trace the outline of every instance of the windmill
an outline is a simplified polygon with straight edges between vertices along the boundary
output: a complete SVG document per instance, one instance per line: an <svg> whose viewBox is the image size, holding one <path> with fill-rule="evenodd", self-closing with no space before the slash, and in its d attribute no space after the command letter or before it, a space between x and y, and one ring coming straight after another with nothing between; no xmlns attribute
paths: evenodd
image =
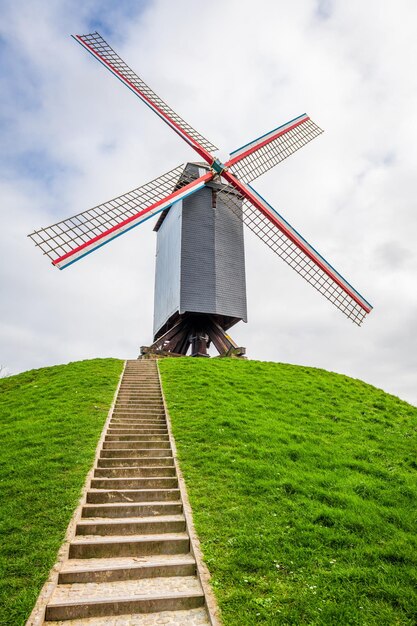
<svg viewBox="0 0 417 626"><path fill-rule="evenodd" d="M58 269L63 269L112 240L158 214L155 292L154 343L142 351L187 354L191 344L191 354L205 356L211 342L220 354L244 354L244 348L237 347L226 331L239 321L247 319L243 230L244 224L292 268L352 321L359 326L372 307L249 183L285 159L320 134L322 130L305 114L299 116L232 152L224 164L212 154L218 149L182 119L140 79L99 34L95 33L73 37L79 43L109 70L191 146L199 156L200 161L179 166L142 186L102 204L45 228L33 232L29 236Z"/></svg>

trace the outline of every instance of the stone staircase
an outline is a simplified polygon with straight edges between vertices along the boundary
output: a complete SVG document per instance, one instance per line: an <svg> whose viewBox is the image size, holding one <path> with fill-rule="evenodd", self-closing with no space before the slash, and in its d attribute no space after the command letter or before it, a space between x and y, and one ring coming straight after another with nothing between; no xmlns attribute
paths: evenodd
<svg viewBox="0 0 417 626"><path fill-rule="evenodd" d="M60 569L56 586L46 605L44 624L134 626L159 624L206 625L218 623L210 613L192 547L173 455L156 362L151 360L127 361L113 412L109 421L86 496L69 545L68 557Z"/></svg>

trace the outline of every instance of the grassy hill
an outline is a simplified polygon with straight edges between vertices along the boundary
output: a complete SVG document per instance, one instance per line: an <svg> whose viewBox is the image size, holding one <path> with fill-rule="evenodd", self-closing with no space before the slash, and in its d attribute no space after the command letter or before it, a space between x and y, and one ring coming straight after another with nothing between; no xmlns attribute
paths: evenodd
<svg viewBox="0 0 417 626"><path fill-rule="evenodd" d="M14 626L25 624L62 543L67 526L80 497L80 492L93 461L96 446L111 404L123 363L114 359L97 359L30 371L0 380L0 624Z"/></svg>
<svg viewBox="0 0 417 626"><path fill-rule="evenodd" d="M369 625L417 624L417 409L361 381L317 369L254 361L177 359L161 361L161 373L180 458L194 512L195 523L213 579L213 584L222 610L225 625Z"/></svg>
<svg viewBox="0 0 417 626"><path fill-rule="evenodd" d="M360 381L316 369L277 364L223 359L182 359L162 360L160 367L180 458L194 512L194 518L222 611L225 625L385 625L417 623L416 457L417 409ZM38 370L0 380L0 472L1 510L0 566L1 570L0 624L23 625L53 562L78 499L115 390L122 363L111 359L98 359Z"/></svg>

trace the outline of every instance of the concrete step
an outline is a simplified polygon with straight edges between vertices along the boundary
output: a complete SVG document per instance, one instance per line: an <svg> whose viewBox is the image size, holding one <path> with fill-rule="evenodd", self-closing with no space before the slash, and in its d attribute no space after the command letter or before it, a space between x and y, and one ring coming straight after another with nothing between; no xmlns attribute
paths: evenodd
<svg viewBox="0 0 417 626"><path fill-rule="evenodd" d="M164 611L152 614L140 614L136 613L117 617L117 623L113 617L103 617L68 620L65 621L65 626L150 626L157 623L156 619L160 619L159 624L164 624L170 626L210 626L211 622L209 620L205 607L200 608L174 611ZM62 626L63 621L48 621L48 625L53 626Z"/></svg>
<svg viewBox="0 0 417 626"><path fill-rule="evenodd" d="M144 406L152 405L156 404L159 405L163 404L161 395L159 394L152 395L144 394L123 394L119 394L117 400L117 404L132 404Z"/></svg>
<svg viewBox="0 0 417 626"><path fill-rule="evenodd" d="M138 535L160 535L166 533L178 533L185 532L186 528L184 515L181 514L177 515L167 515L131 518L94 519L84 520L78 523L76 527L76 536L85 535L91 535L110 536L115 535L119 536Z"/></svg>
<svg viewBox="0 0 417 626"><path fill-rule="evenodd" d="M148 392L161 394L161 387L158 382L153 382L149 380L147 381L133 381L123 382L119 390L124 393L129 392L133 392L144 393Z"/></svg>
<svg viewBox="0 0 417 626"><path fill-rule="evenodd" d="M129 392L146 393L148 392L153 393L157 393L161 394L161 388L159 384L147 383L149 384L139 384L125 383L127 384L122 384L118 391L121 393L131 393Z"/></svg>
<svg viewBox="0 0 417 626"><path fill-rule="evenodd" d="M118 400L127 399L148 400L155 400L162 401L162 395L160 389L151 390L153 389L145 389L135 389L120 391L117 398Z"/></svg>
<svg viewBox="0 0 417 626"><path fill-rule="evenodd" d="M143 423L149 422L158 423L162 422L166 424L166 418L163 412L140 414L142 413L134 411L127 413L113 413L111 420L113 422L123 422L128 423L132 422Z"/></svg>
<svg viewBox="0 0 417 626"><path fill-rule="evenodd" d="M123 380L120 389L145 389L160 390L161 388L158 380L152 379L154 380L148 379L143 381Z"/></svg>
<svg viewBox="0 0 417 626"><path fill-rule="evenodd" d="M158 399L159 400L117 400L115 405L115 409L119 410L124 408L127 409L131 409L136 408L142 411L149 409L158 409L162 412L164 407L162 400Z"/></svg>
<svg viewBox="0 0 417 626"><path fill-rule="evenodd" d="M131 380L127 381L123 381L119 389L124 392L128 391L147 392L145 391L157 392L161 393L161 387L159 383L154 381L148 380L144 380L140 381L136 380Z"/></svg>
<svg viewBox="0 0 417 626"><path fill-rule="evenodd" d="M154 383L159 382L159 379L156 370L149 370L147 371L138 372L134 372L124 371L123 382L130 381L150 381Z"/></svg>
<svg viewBox="0 0 417 626"><path fill-rule="evenodd" d="M156 408L154 405L149 406L148 404L144 404L137 402L136 402L134 406L134 408L130 405L128 410L132 411L133 410L148 412L151 411L155 411L156 409L162 413L163 413L163 408L159 402ZM115 404L115 410L116 410L120 411L119 404ZM128 403L124 403L122 404L126 404Z"/></svg>
<svg viewBox="0 0 417 626"><path fill-rule="evenodd" d="M141 450L154 448L163 449L169 449L170 445L169 441L162 441L158 440L150 441L144 441L140 440L129 441L125 442L121 441L110 442L106 441L103 442L103 452L118 449L116 450L121 450L125 449L128 450L143 449Z"/></svg>
<svg viewBox="0 0 417 626"><path fill-rule="evenodd" d="M179 489L172 488L170 489L136 489L114 490L105 491L101 490L89 490L86 495L86 502L90 504L113 503L123 502L127 503L172 500L180 500L180 493Z"/></svg>
<svg viewBox="0 0 417 626"><path fill-rule="evenodd" d="M133 394L123 395L123 394L118 396L117 403L122 404L130 404L146 406L155 404L160 405L162 404L162 398L160 394L151 396L142 394Z"/></svg>
<svg viewBox="0 0 417 626"><path fill-rule="evenodd" d="M125 393L119 393L117 397L117 402L131 402L135 404L140 404L151 403L155 402L162 403L162 397L160 393L141 393L137 392L133 393L123 392Z"/></svg>
<svg viewBox="0 0 417 626"><path fill-rule="evenodd" d="M122 380L122 386L151 386L160 387L160 385L158 377L153 375L147 375L145 376L124 376Z"/></svg>
<svg viewBox="0 0 417 626"><path fill-rule="evenodd" d="M183 511L183 507L181 501L153 501L141 503L131 503L121 502L114 504L85 504L82 508L81 518L85 519L96 518L109 518L113 519L118 518L141 517L146 517L164 515L180 515Z"/></svg>
<svg viewBox="0 0 417 626"><path fill-rule="evenodd" d="M168 431L166 427L160 426L162 427L149 428L145 427L145 428L141 425L133 425L120 428L116 428L110 424L107 430L107 435L131 435L135 433L139 433L143 435L167 434Z"/></svg>
<svg viewBox="0 0 417 626"><path fill-rule="evenodd" d="M131 406L129 411L135 410L147 412L154 411L156 410L154 406L142 405L142 403L140 403L136 402L136 407L134 410ZM163 407L161 407L161 403L159 403L157 408L162 414L163 412ZM115 408L115 410L120 410L121 409L117 409L118 405L116 403Z"/></svg>
<svg viewBox="0 0 417 626"><path fill-rule="evenodd" d="M146 377L123 377L121 385L121 388L137 388L141 389L145 388L160 389L160 384L158 378L153 376L148 376Z"/></svg>
<svg viewBox="0 0 417 626"><path fill-rule="evenodd" d="M178 485L178 481L175 476L173 477L149 477L137 478L133 477L117 478L92 478L90 484L92 489L154 489L159 489L176 488Z"/></svg>
<svg viewBox="0 0 417 626"><path fill-rule="evenodd" d="M133 370L131 371L126 369L123 376L123 380L130 380L134 379L139 380L146 380L148 379L154 382L159 380L158 375L157 368L153 369Z"/></svg>
<svg viewBox="0 0 417 626"><path fill-rule="evenodd" d="M137 423L133 422L123 422L118 423L110 422L106 434L113 434L113 430L122 430L126 431L123 434L134 434L143 432L143 434L167 434L168 431L166 422L141 422ZM149 430L157 432L151 433L145 432Z"/></svg>
<svg viewBox="0 0 417 626"><path fill-rule="evenodd" d="M144 399L148 398L161 400L162 396L161 389L156 387L155 388L147 387L142 387L138 388L122 388L119 390L118 399L127 398L137 398Z"/></svg>
<svg viewBox="0 0 417 626"><path fill-rule="evenodd" d="M94 471L94 478L121 478L126 477L130 478L149 477L176 477L176 471L174 466L170 467L141 467L129 466L131 467L115 468L96 468Z"/></svg>
<svg viewBox="0 0 417 626"><path fill-rule="evenodd" d="M115 412L112 414L111 421L115 420L118 421L123 421L127 423L131 421L144 422L148 421L155 422L162 422L166 423L166 418L164 412L159 411L154 413L143 413L136 411L130 411L126 412Z"/></svg>
<svg viewBox="0 0 417 626"><path fill-rule="evenodd" d="M165 418L164 408L160 405L145 405L141 403L139 404L129 404L125 403L123 404L116 404L113 412L113 416L118 417L140 419L144 419L148 418L152 419L164 417Z"/></svg>
<svg viewBox="0 0 417 626"><path fill-rule="evenodd" d="M162 402L152 402L124 401L122 402L116 402L115 405L114 410L119 413L119 412L134 411L142 414L148 411L153 411L157 412L162 413L164 408Z"/></svg>
<svg viewBox="0 0 417 626"><path fill-rule="evenodd" d="M138 386L128 385L130 386L122 385L118 392L123 394L132 392L139 393L146 393L159 394L161 397L161 389L159 384L150 384L146 385L142 385Z"/></svg>
<svg viewBox="0 0 417 626"><path fill-rule="evenodd" d="M159 407L158 408L146 407L138 407L134 408L122 409L115 407L112 415L122 415L126 417L131 417L136 415L141 418L149 417L153 418L156 416L165 418L165 414L163 408Z"/></svg>
<svg viewBox="0 0 417 626"><path fill-rule="evenodd" d="M122 428L126 429L138 427L149 428L166 428L167 423L165 417L154 416L147 416L143 418L130 416L126 417L120 416L122 417L116 416L111 419L109 423L109 427L114 428Z"/></svg>
<svg viewBox="0 0 417 626"><path fill-rule="evenodd" d="M159 386L159 382L158 378L153 376L149 376L146 378L133 378L130 376L128 377L123 377L122 384L123 385L152 385L160 387Z"/></svg>
<svg viewBox="0 0 417 626"><path fill-rule="evenodd" d="M166 578L141 579L132 581L118 581L109 583L76 585L58 585L46 610L46 620L63 620L114 615L131 614L135 612L144 613L152 613L169 610L170 611L195 608L204 606L204 596L200 585L196 577L176 577L171 580Z"/></svg>
<svg viewBox="0 0 417 626"><path fill-rule="evenodd" d="M103 443L123 443L123 444L132 442L137 443L157 443L159 448L159 443L169 443L169 437L167 433L153 434L147 435L140 432L127 435L106 435Z"/></svg>
<svg viewBox="0 0 417 626"><path fill-rule="evenodd" d="M122 427L133 425L143 425L143 427L166 427L167 422L164 414L148 414L144 415L135 412L127 414L113 414L110 423L113 427L119 427L119 423L120 424L124 423Z"/></svg>
<svg viewBox="0 0 417 626"><path fill-rule="evenodd" d="M112 468L137 467L174 467L173 462L173 457L168 455L166 456L148 457L136 457L138 456L123 457L120 455L119 457L109 458L101 458L97 460L97 467L102 468Z"/></svg>
<svg viewBox="0 0 417 626"><path fill-rule="evenodd" d="M135 371L125 370L124 375L122 381L132 377L132 376L139 377L148 377L154 382L159 382L158 372L156 367L155 369L138 371L140 370Z"/></svg>
<svg viewBox="0 0 417 626"><path fill-rule="evenodd" d="M112 431L115 430L122 430L127 431L122 434L140 434L142 431L144 435L145 434L167 434L168 430L167 429L166 423L124 423L109 423L109 428L106 434L113 434ZM143 432L148 430L156 431L156 433L151 433Z"/></svg>
<svg viewBox="0 0 417 626"><path fill-rule="evenodd" d="M167 433L153 433L149 434L143 433L139 430L140 431L136 433L122 434L114 434L107 432L105 437L105 441L169 441L169 437Z"/></svg>
<svg viewBox="0 0 417 626"><path fill-rule="evenodd" d="M125 373L122 379L122 384L151 384L155 385L160 383L158 375L156 371L155 372L147 371L149 372Z"/></svg>
<svg viewBox="0 0 417 626"><path fill-rule="evenodd" d="M139 400L152 399L162 400L162 396L160 388L150 389L131 389L129 390L120 388L117 398L120 400L134 398Z"/></svg>
<svg viewBox="0 0 417 626"><path fill-rule="evenodd" d="M134 376L139 377L150 376L152 380L155 380L155 376L157 379L157 371L156 367L152 368L145 368L133 370L127 369L125 369L123 378L125 379L129 376Z"/></svg>
<svg viewBox="0 0 417 626"><path fill-rule="evenodd" d="M93 582L97 583L160 577L177 576L193 576L196 571L196 565L194 557L190 554L179 554L177 555L151 555L140 557L125 557L101 559L72 559L67 561L59 574L58 584L87 583Z"/></svg>
<svg viewBox="0 0 417 626"><path fill-rule="evenodd" d="M148 374L144 376L124 376L122 380L122 385L138 385L160 386L159 380L157 376Z"/></svg>
<svg viewBox="0 0 417 626"><path fill-rule="evenodd" d="M158 406L162 408L163 404L161 396L154 398L141 398L140 400L130 399L132 400L119 399L119 397L116 401L116 406L125 405L135 405L144 408Z"/></svg>
<svg viewBox="0 0 417 626"><path fill-rule="evenodd" d="M137 386L121 387L119 391L119 396L122 397L129 395L138 396L142 397L147 396L157 397L161 398L162 396L161 388L159 386L145 386Z"/></svg>
<svg viewBox="0 0 417 626"><path fill-rule="evenodd" d="M149 370L143 370L129 371L125 370L123 376L122 381L139 379L140 380L144 379L148 379L154 382L159 382L159 379L157 370L147 369Z"/></svg>
<svg viewBox="0 0 417 626"><path fill-rule="evenodd" d="M101 451L100 456L101 459L108 458L117 458L124 457L122 458L137 457L172 457L172 451L168 448L161 448L142 448L128 449L124 448L110 449L106 449Z"/></svg>
<svg viewBox="0 0 417 626"><path fill-rule="evenodd" d="M115 536L108 537L108 536L91 535L79 536L69 544L69 558L83 559L87 558L128 557L133 557L142 556L150 554L156 555L163 554L176 554L189 552L189 536L184 532L172 533L147 535Z"/></svg>
<svg viewBox="0 0 417 626"><path fill-rule="evenodd" d="M159 418L155 420L151 419L140 420L135 420L131 418L125 419L121 418L117 418L119 421L114 422L113 420L110 421L108 427L108 431L120 430L125 431L125 434L131 434L127 431L144 430L144 431L149 430L158 432L167 431L167 425L166 421Z"/></svg>
<svg viewBox="0 0 417 626"><path fill-rule="evenodd" d="M138 372L147 372L149 371L157 375L157 371L156 364L151 361L135 361L131 360L133 361L128 361L124 373L126 374L131 372L136 374Z"/></svg>
<svg viewBox="0 0 417 626"><path fill-rule="evenodd" d="M153 378L158 375L156 365L154 367L150 368L151 367L147 368L144 367L130 370L129 366L125 369L124 374L124 376L137 376L140 374L143 376L152 376Z"/></svg>
<svg viewBox="0 0 417 626"><path fill-rule="evenodd" d="M126 420L132 419L141 421L150 420L162 420L166 421L164 411L157 409L159 410L132 410L128 411L124 410L114 410L112 415L114 420L114 418Z"/></svg>

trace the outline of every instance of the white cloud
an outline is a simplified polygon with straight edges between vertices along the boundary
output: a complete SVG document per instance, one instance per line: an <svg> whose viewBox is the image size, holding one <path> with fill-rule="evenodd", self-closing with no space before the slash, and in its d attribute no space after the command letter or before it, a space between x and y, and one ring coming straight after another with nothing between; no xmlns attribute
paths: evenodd
<svg viewBox="0 0 417 626"><path fill-rule="evenodd" d="M254 186L376 306L363 328L357 329L249 233L247 237L247 263L249 323L238 325L232 334L256 358L313 365L359 377L417 404L416 320L417 304L416 201L417 125L414 119L417 101L417 74L412 64L417 54L415 32L417 6L410 0L395 3L302 0L298 2L215 0L209 4L190 0L107 3L88 1L74 9L74 2L3 1L2 54L4 66L0 81L5 96L2 111L2 193L0 362L14 372L47 364L104 355L132 357L151 340L153 303L154 236L151 223L142 226L62 272L55 271L26 238L26 233L116 196L194 157L190 149L67 35L98 28L121 55L184 118L223 149L232 149L306 110L326 133L256 182Z"/></svg>

